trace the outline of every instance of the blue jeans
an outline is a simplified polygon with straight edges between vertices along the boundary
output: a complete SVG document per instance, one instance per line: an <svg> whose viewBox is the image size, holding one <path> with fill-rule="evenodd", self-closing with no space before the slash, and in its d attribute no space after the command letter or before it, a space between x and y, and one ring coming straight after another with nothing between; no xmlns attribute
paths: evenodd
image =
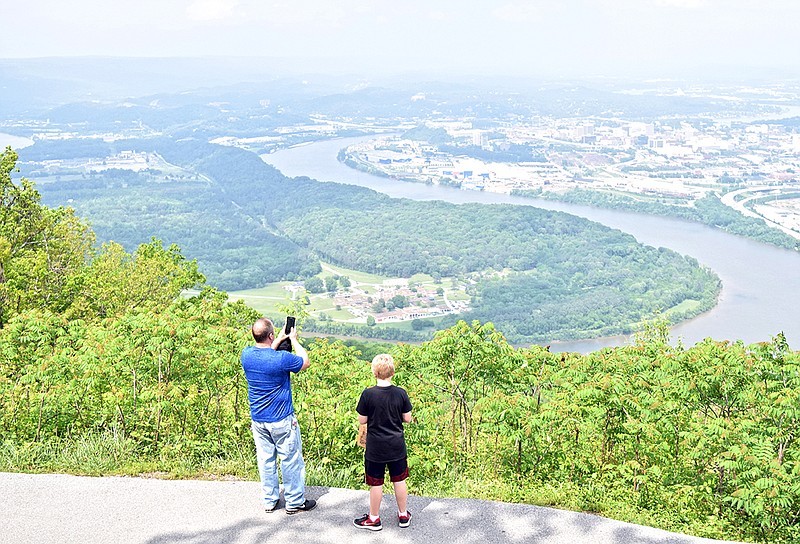
<svg viewBox="0 0 800 544"><path fill-rule="evenodd" d="M281 473L284 486L284 495L286 508L296 508L302 506L305 502L304 490L305 474L305 466L302 454L302 446L299 425L294 415L290 415L282 420L275 422L250 422L256 448L258 467L262 485L264 504L265 508L271 508L279 501L279 486L277 460L280 456Z"/></svg>

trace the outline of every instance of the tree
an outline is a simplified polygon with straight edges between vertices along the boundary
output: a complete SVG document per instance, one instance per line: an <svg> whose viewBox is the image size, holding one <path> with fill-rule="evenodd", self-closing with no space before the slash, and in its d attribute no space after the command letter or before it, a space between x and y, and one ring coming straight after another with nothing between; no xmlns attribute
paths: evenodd
<svg viewBox="0 0 800 544"><path fill-rule="evenodd" d="M326 276L324 282L325 286L325 290L329 292L335 292L338 286L338 282L336 278L331 276Z"/></svg>
<svg viewBox="0 0 800 544"><path fill-rule="evenodd" d="M8 147L0 156L0 328L14 315L29 308L47 308L57 311L63 310L70 302L76 291L73 279L85 266L87 255L95 239L91 230L76 217L70 208L51 209L40 204L40 196L33 183L23 177L17 185L12 180L11 175L16 169L17 154Z"/></svg>
<svg viewBox="0 0 800 544"><path fill-rule="evenodd" d="M75 281L80 286L79 293L66 313L67 317L103 318L121 315L128 311L140 308L155 310L167 307L184 290L199 286L205 282L205 278L198 270L196 261L187 261L175 244L165 249L160 240L153 239L147 244L141 244L134 254L127 254L120 245L112 242L104 245L101 250Z"/></svg>
<svg viewBox="0 0 800 544"><path fill-rule="evenodd" d="M419 331L428 328L434 328L434 323L429 320L419 319L412 319L411 324L412 330Z"/></svg>
<svg viewBox="0 0 800 544"><path fill-rule="evenodd" d="M307 291L311 293L320 293L324 291L324 286L323 282L320 278L315 276L308 279L304 281L304 286Z"/></svg>

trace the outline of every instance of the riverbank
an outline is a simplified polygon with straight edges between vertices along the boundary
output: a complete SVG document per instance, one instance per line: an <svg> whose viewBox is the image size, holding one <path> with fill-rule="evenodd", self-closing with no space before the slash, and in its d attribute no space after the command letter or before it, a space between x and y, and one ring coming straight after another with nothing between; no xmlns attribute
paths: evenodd
<svg viewBox="0 0 800 544"><path fill-rule="evenodd" d="M796 308L800 306L800 275L786 272L800 269L800 255L794 252L773 247L688 221L619 210L613 210L476 191L459 190L442 186L403 182L374 176L351 169L337 160L338 150L364 137L323 141L262 156L263 160L279 169L287 176L306 176L322 181L330 181L367 187L393 197L423 200L442 200L458 204L467 202L506 203L532 206L571 213L632 234L639 242L656 247L665 247L695 258L701 265L709 267L722 279L722 289L717 306L704 314L672 327L673 339L691 345L705 338L721 340L741 340L747 343L765 341L782 331L792 347L800 345L800 322L796 318ZM553 350L585 352L626 344L627 337L611 337L553 344Z"/></svg>
<svg viewBox="0 0 800 544"><path fill-rule="evenodd" d="M23 137L13 135L5 133L0 133L0 149L5 149L6 147L10 147L15 150L18 150L34 144L33 140Z"/></svg>

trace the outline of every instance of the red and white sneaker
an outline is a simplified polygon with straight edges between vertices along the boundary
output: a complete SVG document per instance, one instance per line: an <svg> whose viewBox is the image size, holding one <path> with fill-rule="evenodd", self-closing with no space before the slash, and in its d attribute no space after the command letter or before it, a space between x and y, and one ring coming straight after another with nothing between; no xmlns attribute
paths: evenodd
<svg viewBox="0 0 800 544"><path fill-rule="evenodd" d="M405 516L398 514L398 523L399 527L404 528L408 527L410 524L412 516L410 511L407 511Z"/></svg>
<svg viewBox="0 0 800 544"><path fill-rule="evenodd" d="M369 514L365 514L365 515L359 518L353 520L353 524L357 527L373 531L380 531L382 528L380 517L374 521L370 520Z"/></svg>

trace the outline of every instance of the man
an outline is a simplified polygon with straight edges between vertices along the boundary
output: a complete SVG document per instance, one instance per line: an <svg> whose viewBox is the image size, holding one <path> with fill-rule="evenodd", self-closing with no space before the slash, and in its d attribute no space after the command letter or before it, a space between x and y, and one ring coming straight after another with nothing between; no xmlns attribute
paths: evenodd
<svg viewBox="0 0 800 544"><path fill-rule="evenodd" d="M269 319L261 318L253 324L251 331L256 344L245 348L240 357L247 381L252 423L251 427L256 447L258 467L262 485L265 512L273 512L278 508L279 486L276 459L280 456L286 514L292 514L313 509L317 501L305 498L305 470L299 426L293 408L290 373L305 370L310 366L308 354L298 341L296 329L292 327L288 335L282 327L276 338L273 324ZM294 354L288 351L275 351L276 347L286 338L290 340Z"/></svg>

